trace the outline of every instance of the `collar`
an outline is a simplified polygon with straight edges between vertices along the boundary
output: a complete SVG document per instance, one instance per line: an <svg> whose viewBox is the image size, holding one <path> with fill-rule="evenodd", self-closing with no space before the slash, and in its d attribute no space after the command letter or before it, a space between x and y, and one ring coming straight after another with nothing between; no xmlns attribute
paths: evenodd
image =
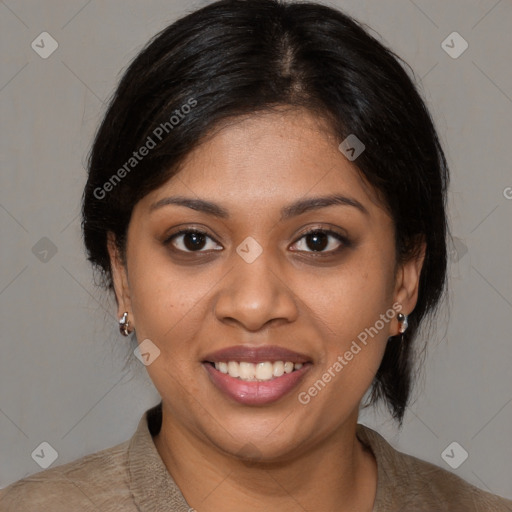
<svg viewBox="0 0 512 512"><path fill-rule="evenodd" d="M396 460L397 452L379 433L362 424L358 423L356 427L356 436L368 450L372 452L376 460L377 466L377 487L374 502L373 512L378 512L385 510L384 503L395 499L395 487L393 484L391 475L397 470L393 468L392 461Z"/></svg>
<svg viewBox="0 0 512 512"><path fill-rule="evenodd" d="M137 507L141 512L155 512L163 510L171 510L175 512L188 512L192 509L187 503L163 462L154 444L152 437L159 432L162 420L162 401L158 405L146 411L140 420L136 431L130 441L128 449L128 460L130 480L130 488Z"/></svg>

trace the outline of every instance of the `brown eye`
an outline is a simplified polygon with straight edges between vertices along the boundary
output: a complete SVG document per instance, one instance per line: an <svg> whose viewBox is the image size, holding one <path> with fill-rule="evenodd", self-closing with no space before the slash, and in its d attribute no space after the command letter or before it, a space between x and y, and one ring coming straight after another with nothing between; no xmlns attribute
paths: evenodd
<svg viewBox="0 0 512 512"><path fill-rule="evenodd" d="M331 253L337 252L341 246L349 246L349 242L347 238L336 232L329 230L315 229L306 233L295 243L299 245L298 251L310 252ZM302 244L298 243L304 240Z"/></svg>
<svg viewBox="0 0 512 512"><path fill-rule="evenodd" d="M184 252L206 252L202 249L211 250L220 250L215 248L216 242L204 232L197 230L186 229L174 234L169 237L165 243L167 244L171 244L177 249ZM212 244L208 244L208 241L215 242Z"/></svg>

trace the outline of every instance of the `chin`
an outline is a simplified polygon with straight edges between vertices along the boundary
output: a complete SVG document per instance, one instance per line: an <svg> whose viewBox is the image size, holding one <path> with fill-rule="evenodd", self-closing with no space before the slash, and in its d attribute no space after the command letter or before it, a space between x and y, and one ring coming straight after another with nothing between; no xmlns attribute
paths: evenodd
<svg viewBox="0 0 512 512"><path fill-rule="evenodd" d="M244 461L257 463L268 462L277 462L292 459L297 455L299 446L302 454L306 442L310 444L313 438L313 433L298 432L298 425L294 426L287 423L283 429L279 429L279 425L283 425L286 415L279 415L279 419L275 418L271 421L264 422L258 427L254 419L240 423L230 421L225 423L226 430L222 429L215 432L204 432L209 439L219 450Z"/></svg>

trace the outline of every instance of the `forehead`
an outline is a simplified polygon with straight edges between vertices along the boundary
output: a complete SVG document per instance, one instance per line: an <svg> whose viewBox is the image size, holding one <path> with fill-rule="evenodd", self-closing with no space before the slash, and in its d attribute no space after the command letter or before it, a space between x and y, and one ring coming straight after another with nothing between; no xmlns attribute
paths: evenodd
<svg viewBox="0 0 512 512"><path fill-rule="evenodd" d="M183 161L178 172L162 186L151 193L143 200L148 206L171 194L185 195L219 201L228 209L236 210L240 208L279 208L300 198L338 193L380 209L373 189L363 180L355 165L338 150L339 142L323 119L304 109L284 109L227 120L217 126Z"/></svg>

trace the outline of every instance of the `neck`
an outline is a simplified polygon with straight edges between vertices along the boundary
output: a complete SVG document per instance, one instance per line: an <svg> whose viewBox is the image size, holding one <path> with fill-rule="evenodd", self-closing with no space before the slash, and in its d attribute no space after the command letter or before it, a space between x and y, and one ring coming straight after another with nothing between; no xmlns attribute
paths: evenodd
<svg viewBox="0 0 512 512"><path fill-rule="evenodd" d="M373 454L362 445L356 436L357 413L332 435L313 448L294 457L276 462L244 461L222 452L213 445L201 439L174 421L166 411L164 404L162 414L162 426L159 434L152 439L165 465L190 506L202 512L225 510L243 510L247 512L267 512L272 509L284 512L301 510L352 511L371 512L376 492L377 466Z"/></svg>

